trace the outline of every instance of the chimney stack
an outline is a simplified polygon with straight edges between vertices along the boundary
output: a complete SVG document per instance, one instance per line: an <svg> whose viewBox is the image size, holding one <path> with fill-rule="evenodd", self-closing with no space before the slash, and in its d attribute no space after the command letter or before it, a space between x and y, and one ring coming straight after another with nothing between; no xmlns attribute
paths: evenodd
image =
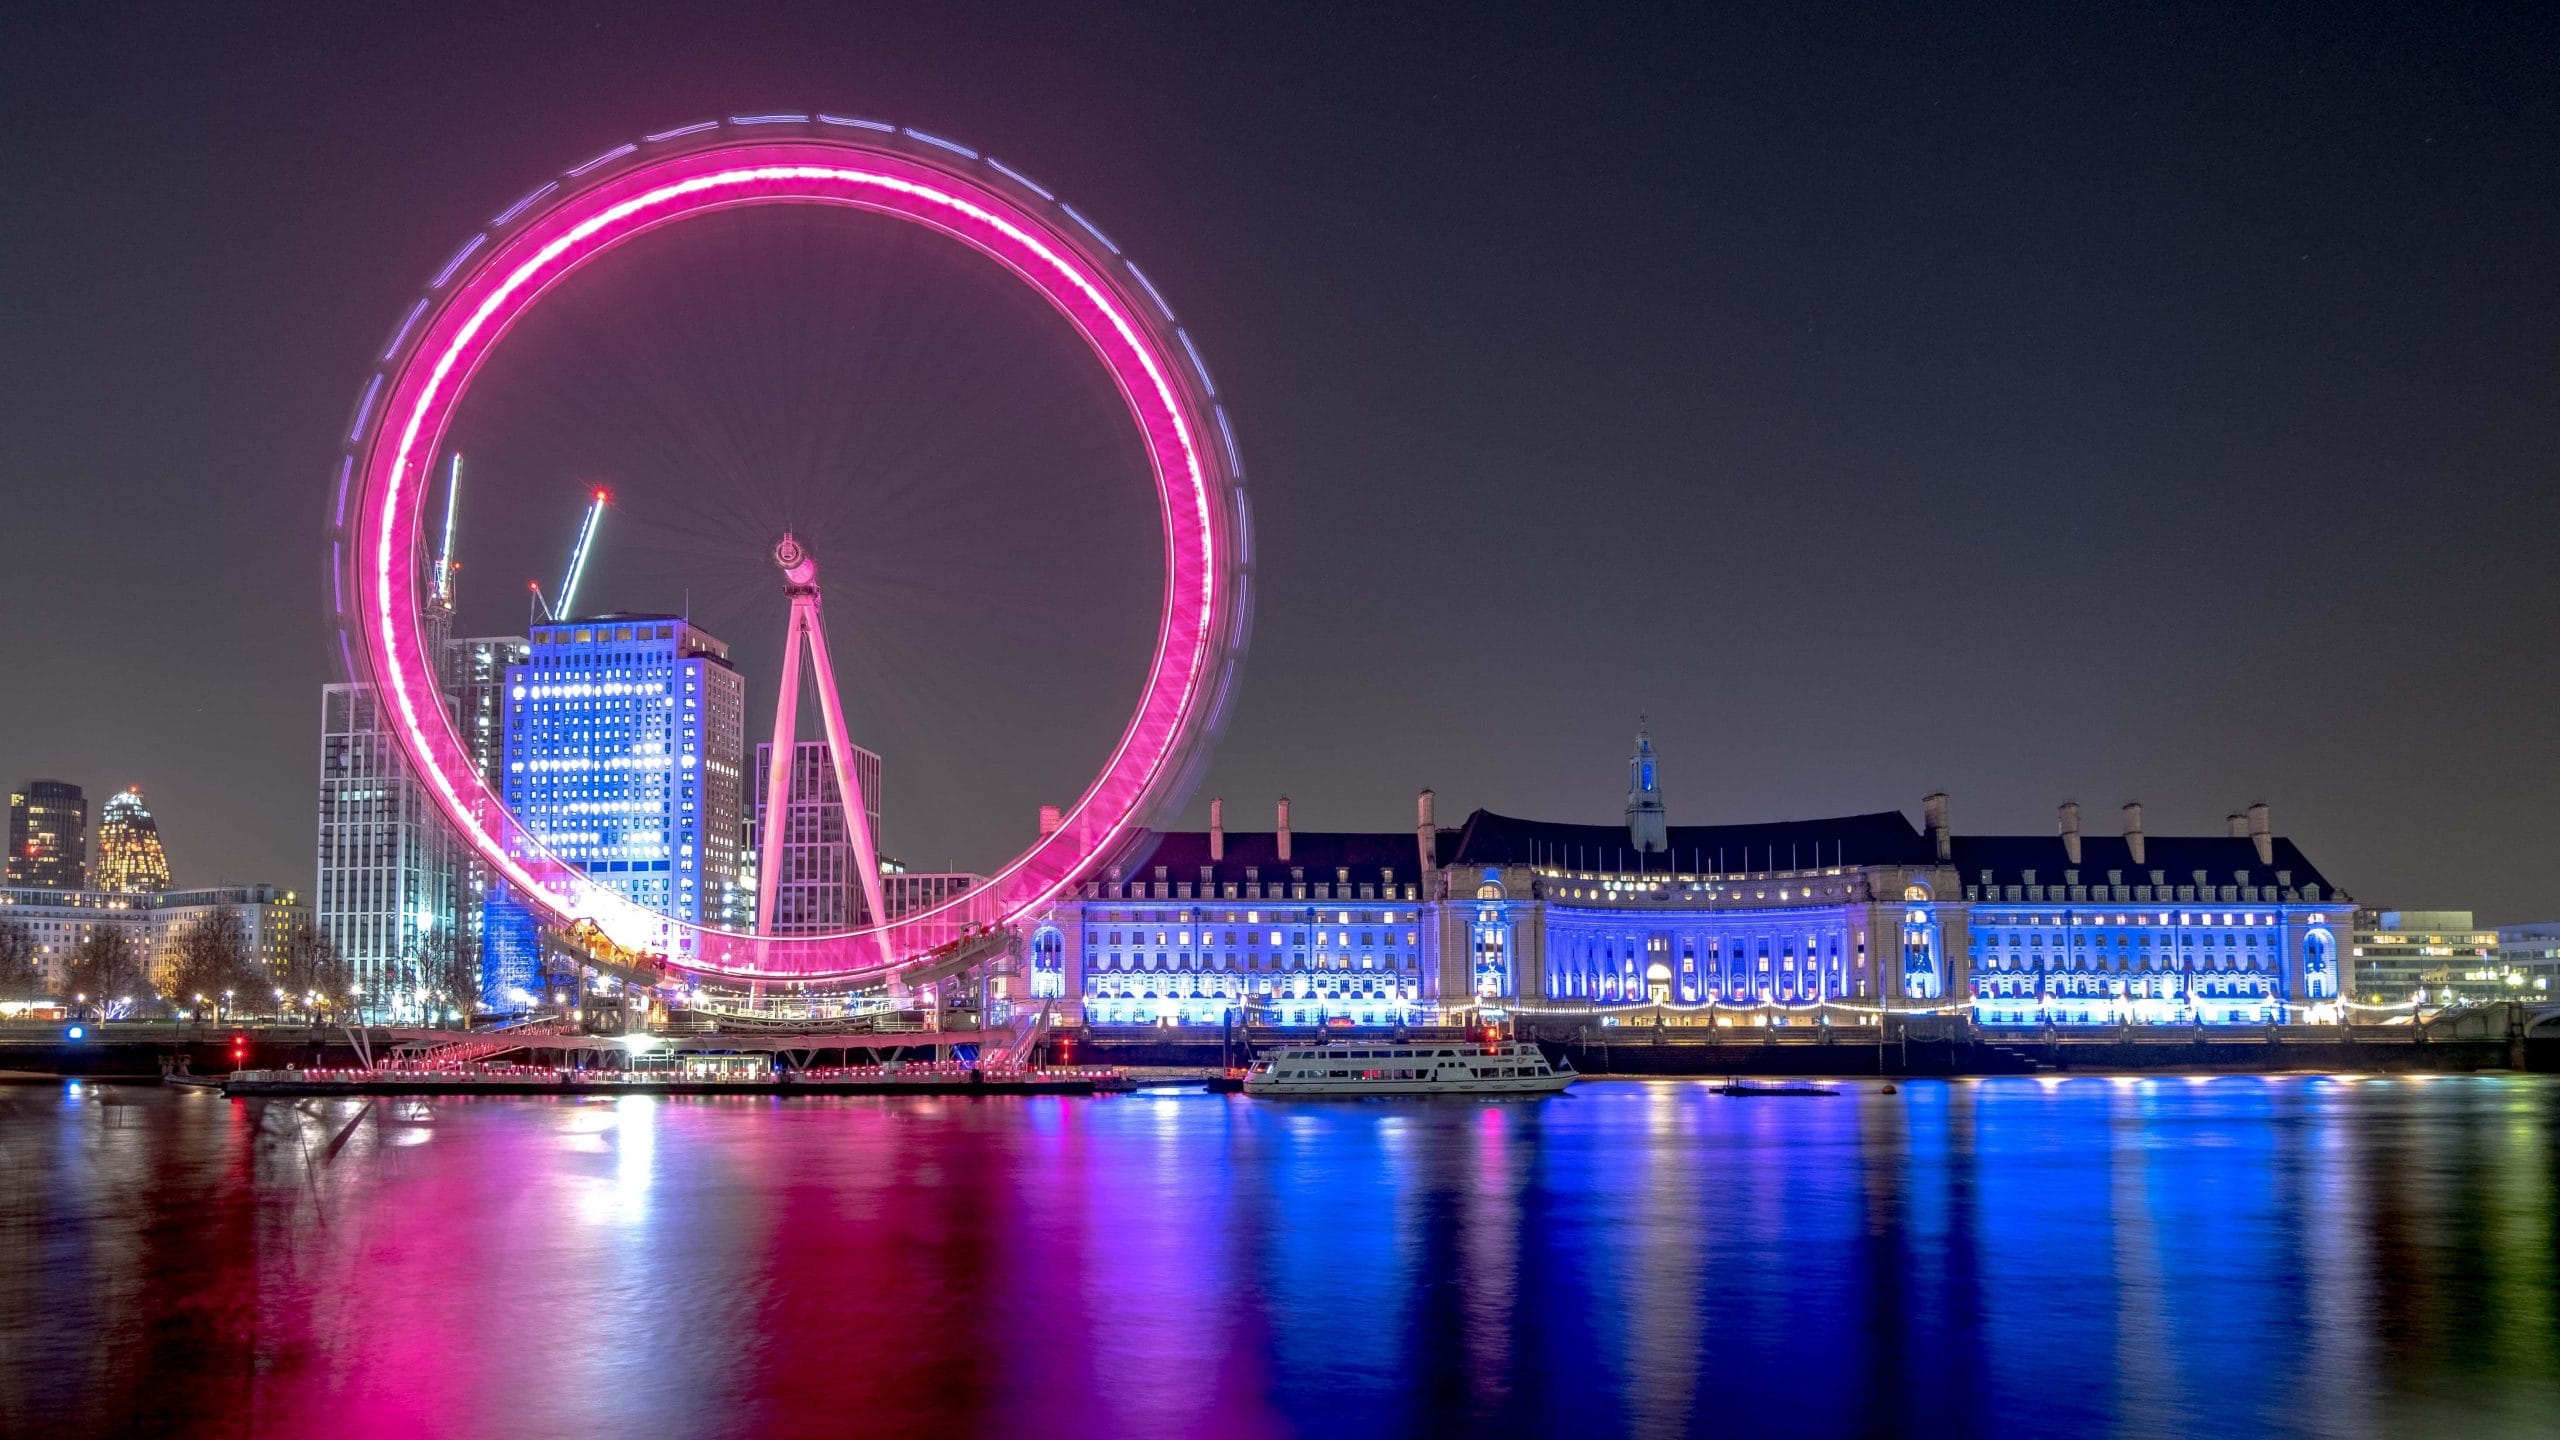
<svg viewBox="0 0 2560 1440"><path fill-rule="evenodd" d="M1040 838L1044 839L1058 832L1062 827L1062 814L1059 806L1053 805L1041 805L1038 811L1038 833Z"/></svg>
<svg viewBox="0 0 2560 1440"><path fill-rule="evenodd" d="M2059 806L2059 830L2062 843L2069 863L2076 866L2081 862L2082 854L2079 807L2076 802L2066 801Z"/></svg>
<svg viewBox="0 0 2560 1440"><path fill-rule="evenodd" d="M2128 802L2122 808L2125 838L2130 854L2131 862L2138 867L2146 864L2142 809L2140 802Z"/></svg>
<svg viewBox="0 0 2560 1440"><path fill-rule="evenodd" d="M1209 849L1212 863L1222 862L1224 851L1223 806L1222 797L1212 797L1209 812Z"/></svg>
<svg viewBox="0 0 2560 1440"><path fill-rule="evenodd" d="M1951 860L1951 838L1948 819L1948 797L1945 792L1933 792L1924 798L1923 805L1925 826L1933 843L1937 860L1943 862Z"/></svg>
<svg viewBox="0 0 2560 1440"><path fill-rule="evenodd" d="M2247 832L2253 843L2260 865L2272 865L2273 847L2270 807L2263 801L2250 806L2246 813Z"/></svg>
<svg viewBox="0 0 2560 1440"><path fill-rule="evenodd" d="M1291 835L1290 800L1285 795L1278 800L1276 837L1277 859L1284 863L1290 861L1292 852Z"/></svg>
<svg viewBox="0 0 2560 1440"><path fill-rule="evenodd" d="M2242 814L2232 813L2226 817L2227 833L2230 838L2245 838L2248 833L2247 820Z"/></svg>

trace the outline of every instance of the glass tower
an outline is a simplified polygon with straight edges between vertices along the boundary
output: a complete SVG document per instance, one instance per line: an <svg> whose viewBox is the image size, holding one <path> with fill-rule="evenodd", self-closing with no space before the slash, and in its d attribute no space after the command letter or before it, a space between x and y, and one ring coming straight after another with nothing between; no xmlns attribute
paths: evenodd
<svg viewBox="0 0 2560 1440"><path fill-rule="evenodd" d="M88 811L84 792L77 784L37 778L15 789L10 795L9 848L5 864L6 883L12 887L63 890L85 889L88 877Z"/></svg>
<svg viewBox="0 0 2560 1440"><path fill-rule="evenodd" d="M172 889L171 872L156 823L135 786L111 796L104 804L98 834L97 885L103 890L126 893L149 893Z"/></svg>
<svg viewBox="0 0 2560 1440"><path fill-rule="evenodd" d="M424 958L434 938L455 921L459 843L409 769L369 683L351 682L323 686L315 924L349 963L369 1018L402 1019L418 1010Z"/></svg>
<svg viewBox="0 0 2560 1440"><path fill-rule="evenodd" d="M616 615L534 626L527 660L507 667L502 795L512 815L552 853L648 909L693 923L718 922L739 874L743 791L744 686L723 644L676 616ZM534 992L540 973L526 913L513 900L491 899L487 988L502 995L511 986ZM691 958L692 935L665 927L656 939L661 951L680 961Z"/></svg>

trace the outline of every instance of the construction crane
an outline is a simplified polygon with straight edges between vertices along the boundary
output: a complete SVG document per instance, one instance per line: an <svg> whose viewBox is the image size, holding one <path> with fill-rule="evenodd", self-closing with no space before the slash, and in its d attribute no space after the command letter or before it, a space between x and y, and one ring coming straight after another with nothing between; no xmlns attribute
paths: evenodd
<svg viewBox="0 0 2560 1440"><path fill-rule="evenodd" d="M537 581L529 584L534 610L534 620L538 623L557 622L569 616L604 511L610 500L610 492L601 486L592 491L591 500L575 540L559 588L556 600L546 600Z"/></svg>
<svg viewBox="0 0 2560 1440"><path fill-rule="evenodd" d="M462 457L457 451L451 458L445 510L435 571L436 600L449 610L455 602L453 552Z"/></svg>

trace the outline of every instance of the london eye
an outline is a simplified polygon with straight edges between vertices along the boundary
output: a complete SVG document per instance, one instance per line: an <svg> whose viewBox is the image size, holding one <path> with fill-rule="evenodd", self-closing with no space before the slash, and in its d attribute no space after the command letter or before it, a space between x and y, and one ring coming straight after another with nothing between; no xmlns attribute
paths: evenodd
<svg viewBox="0 0 2560 1440"><path fill-rule="evenodd" d="M1008 932L1089 878L1188 793L1223 718L1249 628L1250 527L1242 470L1227 409L1190 335L1159 291L1099 226L1014 168L948 139L853 116L751 113L669 129L611 148L543 182L462 243L398 322L362 385L347 431L330 513L331 612L347 673L374 685L385 726L426 795L482 866L550 926L599 936L706 983L854 985L895 977L959 936ZM862 832L859 785L817 615L816 558L789 536L777 552L793 617L775 754L790 752L800 645L810 646L822 717L861 856L862 923L815 935L667 915L582 868L510 808L478 764L439 692L439 668L421 614L440 577L422 561L437 457L458 405L511 328L579 269L644 234L720 212L783 206L848 208L922 229L991 259L1060 314L1109 376L1139 437L1161 527L1161 602L1142 684L1102 766L1030 846L990 869L984 885L902 914L880 904L877 853Z"/></svg>

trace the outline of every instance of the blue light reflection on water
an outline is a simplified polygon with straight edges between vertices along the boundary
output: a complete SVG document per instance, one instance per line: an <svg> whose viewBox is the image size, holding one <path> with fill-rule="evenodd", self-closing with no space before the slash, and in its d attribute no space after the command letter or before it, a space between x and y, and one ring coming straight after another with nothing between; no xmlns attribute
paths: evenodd
<svg viewBox="0 0 2560 1440"><path fill-rule="evenodd" d="M0 1432L341 1434L354 1426L449 1435L823 1433L1110 1435L2259 1435L2550 1434L2560 1398L2560 1084L2540 1079L2082 1078L1915 1085L1815 1101L1722 1099L1694 1082L1588 1082L1560 1101L1280 1103L1167 1092L1095 1100L250 1102L94 1085L0 1092L0 1140L16 1178L0 1191Z"/></svg>

